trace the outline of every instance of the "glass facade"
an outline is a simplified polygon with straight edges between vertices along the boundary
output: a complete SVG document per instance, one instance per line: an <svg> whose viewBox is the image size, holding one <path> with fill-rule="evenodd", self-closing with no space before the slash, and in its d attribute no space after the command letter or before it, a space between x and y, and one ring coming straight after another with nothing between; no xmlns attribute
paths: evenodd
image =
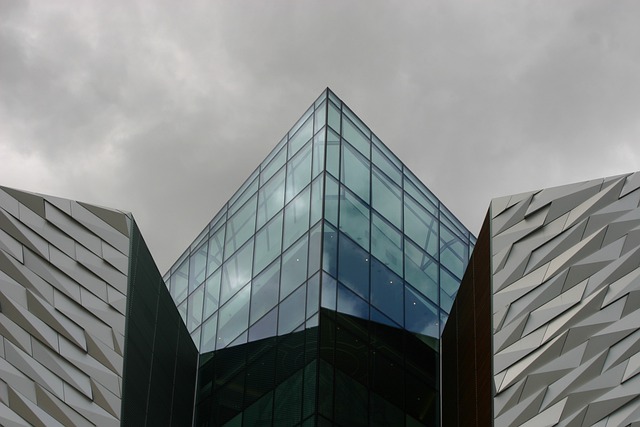
<svg viewBox="0 0 640 427"><path fill-rule="evenodd" d="M287 334L319 329L336 322L329 313L337 313L366 322L413 334L437 353L438 341L476 239L358 118L327 88L204 230L165 276L165 281L194 342L202 355L262 340L281 341ZM206 420L196 425L217 425L223 423L207 410ZM323 369L322 358L315 355L313 368L304 365L299 369ZM319 352L329 337L314 338ZM437 393L430 413L437 419ZM335 345L342 342L342 334L331 335ZM369 381L355 379L356 383L369 388ZM339 366L338 356L331 358L331 366ZM336 385L333 393L349 392ZM401 412L407 409L405 404L395 407ZM374 351L368 343L365 352ZM438 389L437 380L430 387ZM211 360L222 356L208 355ZM313 415L321 409L314 406ZM328 421L333 415L324 414Z"/></svg>

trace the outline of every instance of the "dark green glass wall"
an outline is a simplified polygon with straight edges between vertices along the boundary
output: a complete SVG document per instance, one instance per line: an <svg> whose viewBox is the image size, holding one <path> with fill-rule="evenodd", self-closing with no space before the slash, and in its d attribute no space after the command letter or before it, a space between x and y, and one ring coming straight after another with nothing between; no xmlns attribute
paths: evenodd
<svg viewBox="0 0 640 427"><path fill-rule="evenodd" d="M142 237L136 224L132 222L129 281L128 285L124 364L122 426L189 426L192 420L198 353L165 286L161 276Z"/></svg>

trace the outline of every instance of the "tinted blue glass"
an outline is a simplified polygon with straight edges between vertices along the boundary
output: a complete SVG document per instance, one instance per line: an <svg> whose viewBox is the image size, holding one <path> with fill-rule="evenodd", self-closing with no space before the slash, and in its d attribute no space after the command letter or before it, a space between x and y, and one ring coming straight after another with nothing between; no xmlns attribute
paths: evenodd
<svg viewBox="0 0 640 427"><path fill-rule="evenodd" d="M439 319L437 307L424 298L416 291L406 286L405 293L405 328L410 331L433 337L439 337Z"/></svg>
<svg viewBox="0 0 640 427"><path fill-rule="evenodd" d="M253 240L251 240L231 258L224 263L223 270L221 288L221 304L223 304L251 279L253 247Z"/></svg>
<svg viewBox="0 0 640 427"><path fill-rule="evenodd" d="M323 259L323 270L334 276L337 276L338 244L338 236L336 230L328 224L325 224L324 230Z"/></svg>
<svg viewBox="0 0 640 427"><path fill-rule="evenodd" d="M402 193L401 189L385 176L374 168L372 174L372 207L380 213L398 229L402 229Z"/></svg>
<svg viewBox="0 0 640 427"><path fill-rule="evenodd" d="M282 267L280 293L280 299L281 301L295 289L300 284L307 279L307 272L308 236L304 236L282 255Z"/></svg>
<svg viewBox="0 0 640 427"><path fill-rule="evenodd" d="M255 231L256 215L256 210L257 196L254 196L251 200L246 203L235 215L228 220L226 225L225 248L225 260L233 253L253 235Z"/></svg>
<svg viewBox="0 0 640 427"><path fill-rule="evenodd" d="M344 235L340 235L339 246L338 280L344 284L363 298L368 300L369 296L369 254L363 250L356 244Z"/></svg>
<svg viewBox="0 0 640 427"><path fill-rule="evenodd" d="M317 177L313 182L311 186L311 215L310 224L312 225L321 219L322 214L323 202L323 181L322 177Z"/></svg>
<svg viewBox="0 0 640 427"><path fill-rule="evenodd" d="M284 231L283 248L287 248L292 243L296 240L309 229L310 207L310 196L311 192L309 186L285 207L284 220Z"/></svg>
<svg viewBox="0 0 640 427"><path fill-rule="evenodd" d="M400 325L403 325L404 289L404 285L402 279L375 259L372 261L371 284L371 303L387 316Z"/></svg>
<svg viewBox="0 0 640 427"><path fill-rule="evenodd" d="M221 266L223 261L224 243L224 238L225 228L221 227L209 240L208 247L207 276L209 275Z"/></svg>
<svg viewBox="0 0 640 427"><path fill-rule="evenodd" d="M404 190L410 195L422 206L426 209L432 214L436 216L438 215L437 200L433 200L429 198L412 182L410 178L405 175L406 179L404 181Z"/></svg>
<svg viewBox="0 0 640 427"><path fill-rule="evenodd" d="M339 186L338 182L334 180L331 176L327 175L326 178L325 203L325 219L335 226L339 225L338 224L339 206L339 201L340 197L339 192Z"/></svg>
<svg viewBox="0 0 640 427"><path fill-rule="evenodd" d="M371 231L372 235L371 253L385 265L395 271L398 275L402 275L403 271L403 259L402 244L403 238L399 231L394 228L378 215L374 213L372 219Z"/></svg>
<svg viewBox="0 0 640 427"><path fill-rule="evenodd" d="M259 228L268 221L278 212L284 207L285 181L285 168L283 168L259 190L258 198L257 219L257 228Z"/></svg>
<svg viewBox="0 0 640 427"><path fill-rule="evenodd" d="M340 132L340 113L339 108L334 105L331 101L328 105L328 124L332 127L334 131L339 132Z"/></svg>
<svg viewBox="0 0 640 427"><path fill-rule="evenodd" d="M312 314L317 312L319 307L320 289L320 274L317 274L308 280L307 287L307 300L306 305L307 317L310 317Z"/></svg>
<svg viewBox="0 0 640 427"><path fill-rule="evenodd" d="M260 275L253 279L252 284L251 321L253 323L276 305L278 301L280 273L280 261L279 259L263 271Z"/></svg>
<svg viewBox="0 0 640 427"><path fill-rule="evenodd" d="M308 276L315 274L320 268L321 257L321 253L322 233L321 223L319 223L310 231L309 240L309 245L308 268Z"/></svg>
<svg viewBox="0 0 640 427"><path fill-rule="evenodd" d="M368 204L370 199L369 194L370 190L369 186L370 176L370 162L360 154L352 147L348 144L342 144L342 158L340 179L345 185Z"/></svg>
<svg viewBox="0 0 640 427"><path fill-rule="evenodd" d="M263 169L260 176L260 185L262 185L268 180L284 165L286 161L287 147L283 146L270 163L265 167Z"/></svg>
<svg viewBox="0 0 640 427"><path fill-rule="evenodd" d="M336 291L337 284L335 279L327 274L323 272L322 275L322 287L321 302L321 306L332 310L336 310Z"/></svg>
<svg viewBox="0 0 640 427"><path fill-rule="evenodd" d="M263 317L257 321L254 325L250 327L249 332L249 341L255 341L261 339L275 336L277 334L278 308L276 307L271 311Z"/></svg>
<svg viewBox="0 0 640 427"><path fill-rule="evenodd" d="M315 120L315 121L314 129L316 133L320 128L324 126L326 122L326 102L323 102L323 103L317 106L314 114Z"/></svg>
<svg viewBox="0 0 640 427"><path fill-rule="evenodd" d="M343 138L353 145L354 147L368 159L370 159L370 143L367 137L347 118L343 116L342 125L342 133Z"/></svg>
<svg viewBox="0 0 640 427"><path fill-rule="evenodd" d="M366 301L363 300L340 283L338 285L338 292L337 311L343 313L355 316L364 319L369 319L369 306Z"/></svg>
<svg viewBox="0 0 640 427"><path fill-rule="evenodd" d="M308 141L312 138L313 132L313 119L314 118L310 117L290 139L289 144L289 159Z"/></svg>
<svg viewBox="0 0 640 427"><path fill-rule="evenodd" d="M311 179L312 157L312 144L309 143L293 158L288 162L287 167L286 194L286 202L288 202L304 188L310 183Z"/></svg>
<svg viewBox="0 0 640 427"><path fill-rule="evenodd" d="M342 231L364 248L368 250L369 246L369 207L362 202L347 190L341 187L342 196L340 206L340 230Z"/></svg>
<svg viewBox="0 0 640 427"><path fill-rule="evenodd" d="M405 197L404 211L405 233L408 236L424 250L434 257L437 257L438 249L438 223L436 219L423 208L409 197Z"/></svg>
<svg viewBox="0 0 640 427"><path fill-rule="evenodd" d="M253 267L254 275L259 272L276 258L281 253L282 243L282 232L283 214L280 213L256 234L255 243L254 265Z"/></svg>
<svg viewBox="0 0 640 427"><path fill-rule="evenodd" d="M424 252L419 249L412 243L405 239L405 280L411 284L433 301L437 301L438 295L438 270L437 263Z"/></svg>
<svg viewBox="0 0 640 427"><path fill-rule="evenodd" d="M326 149L326 170L336 178L339 178L340 162L340 139L338 135L329 129L327 132Z"/></svg>
<svg viewBox="0 0 640 427"><path fill-rule="evenodd" d="M250 178L238 192L229 202L230 207L228 213L229 216L233 215L238 209L240 209L249 198L254 195L258 188L258 178L257 175L254 179ZM253 175L256 175L255 171Z"/></svg>
<svg viewBox="0 0 640 427"><path fill-rule="evenodd" d="M373 306L370 306L370 320L379 323L398 328L399 327L401 327L401 325L396 323L382 313Z"/></svg>
<svg viewBox="0 0 640 427"><path fill-rule="evenodd" d="M462 278L467 259L466 246L462 241L445 227L441 225L440 230L441 235L440 248L441 252L439 261L460 279Z"/></svg>
<svg viewBox="0 0 640 427"><path fill-rule="evenodd" d="M387 158L387 156L383 154L381 150L374 146L372 150L372 163L376 166L382 171L398 185L402 185L402 175L401 170L397 168L393 162Z"/></svg>
<svg viewBox="0 0 640 427"><path fill-rule="evenodd" d="M216 349L224 348L240 335L240 334L248 328L249 314L250 285L246 286L224 305L219 310L218 328Z"/></svg>
<svg viewBox="0 0 640 427"><path fill-rule="evenodd" d="M316 177L318 174L324 170L325 148L325 144L326 130L322 129L314 138L313 147L313 156L312 177Z"/></svg>
<svg viewBox="0 0 640 427"><path fill-rule="evenodd" d="M305 319L306 293L306 286L302 285L286 299L280 303L279 309L278 328L278 334L281 335L291 332L298 326L303 323Z"/></svg>

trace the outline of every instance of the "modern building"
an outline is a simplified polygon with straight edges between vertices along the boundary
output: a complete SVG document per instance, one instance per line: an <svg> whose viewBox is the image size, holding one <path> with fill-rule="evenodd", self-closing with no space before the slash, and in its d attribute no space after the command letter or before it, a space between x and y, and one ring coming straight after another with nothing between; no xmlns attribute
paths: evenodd
<svg viewBox="0 0 640 427"><path fill-rule="evenodd" d="M640 426L640 172L596 180L494 199L491 205L443 335L443 426Z"/></svg>
<svg viewBox="0 0 640 427"><path fill-rule="evenodd" d="M162 278L131 215L117 210L0 187L0 426L397 426L640 425L640 331L640 173L493 199L478 241L336 95L326 89Z"/></svg>

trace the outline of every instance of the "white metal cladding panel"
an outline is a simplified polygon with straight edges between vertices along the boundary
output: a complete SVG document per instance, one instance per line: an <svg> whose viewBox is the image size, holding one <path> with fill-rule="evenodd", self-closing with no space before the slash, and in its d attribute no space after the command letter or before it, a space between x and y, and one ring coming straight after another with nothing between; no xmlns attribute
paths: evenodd
<svg viewBox="0 0 640 427"><path fill-rule="evenodd" d="M84 205L72 201L0 187L0 426L40 425L53 426L119 426L120 420L123 365L123 351L129 248L130 219L127 214L118 211Z"/></svg>
<svg viewBox="0 0 640 427"><path fill-rule="evenodd" d="M491 205L492 265L494 416L496 426L578 426L583 425L622 426L640 422L640 306L640 172L495 199Z"/></svg>

